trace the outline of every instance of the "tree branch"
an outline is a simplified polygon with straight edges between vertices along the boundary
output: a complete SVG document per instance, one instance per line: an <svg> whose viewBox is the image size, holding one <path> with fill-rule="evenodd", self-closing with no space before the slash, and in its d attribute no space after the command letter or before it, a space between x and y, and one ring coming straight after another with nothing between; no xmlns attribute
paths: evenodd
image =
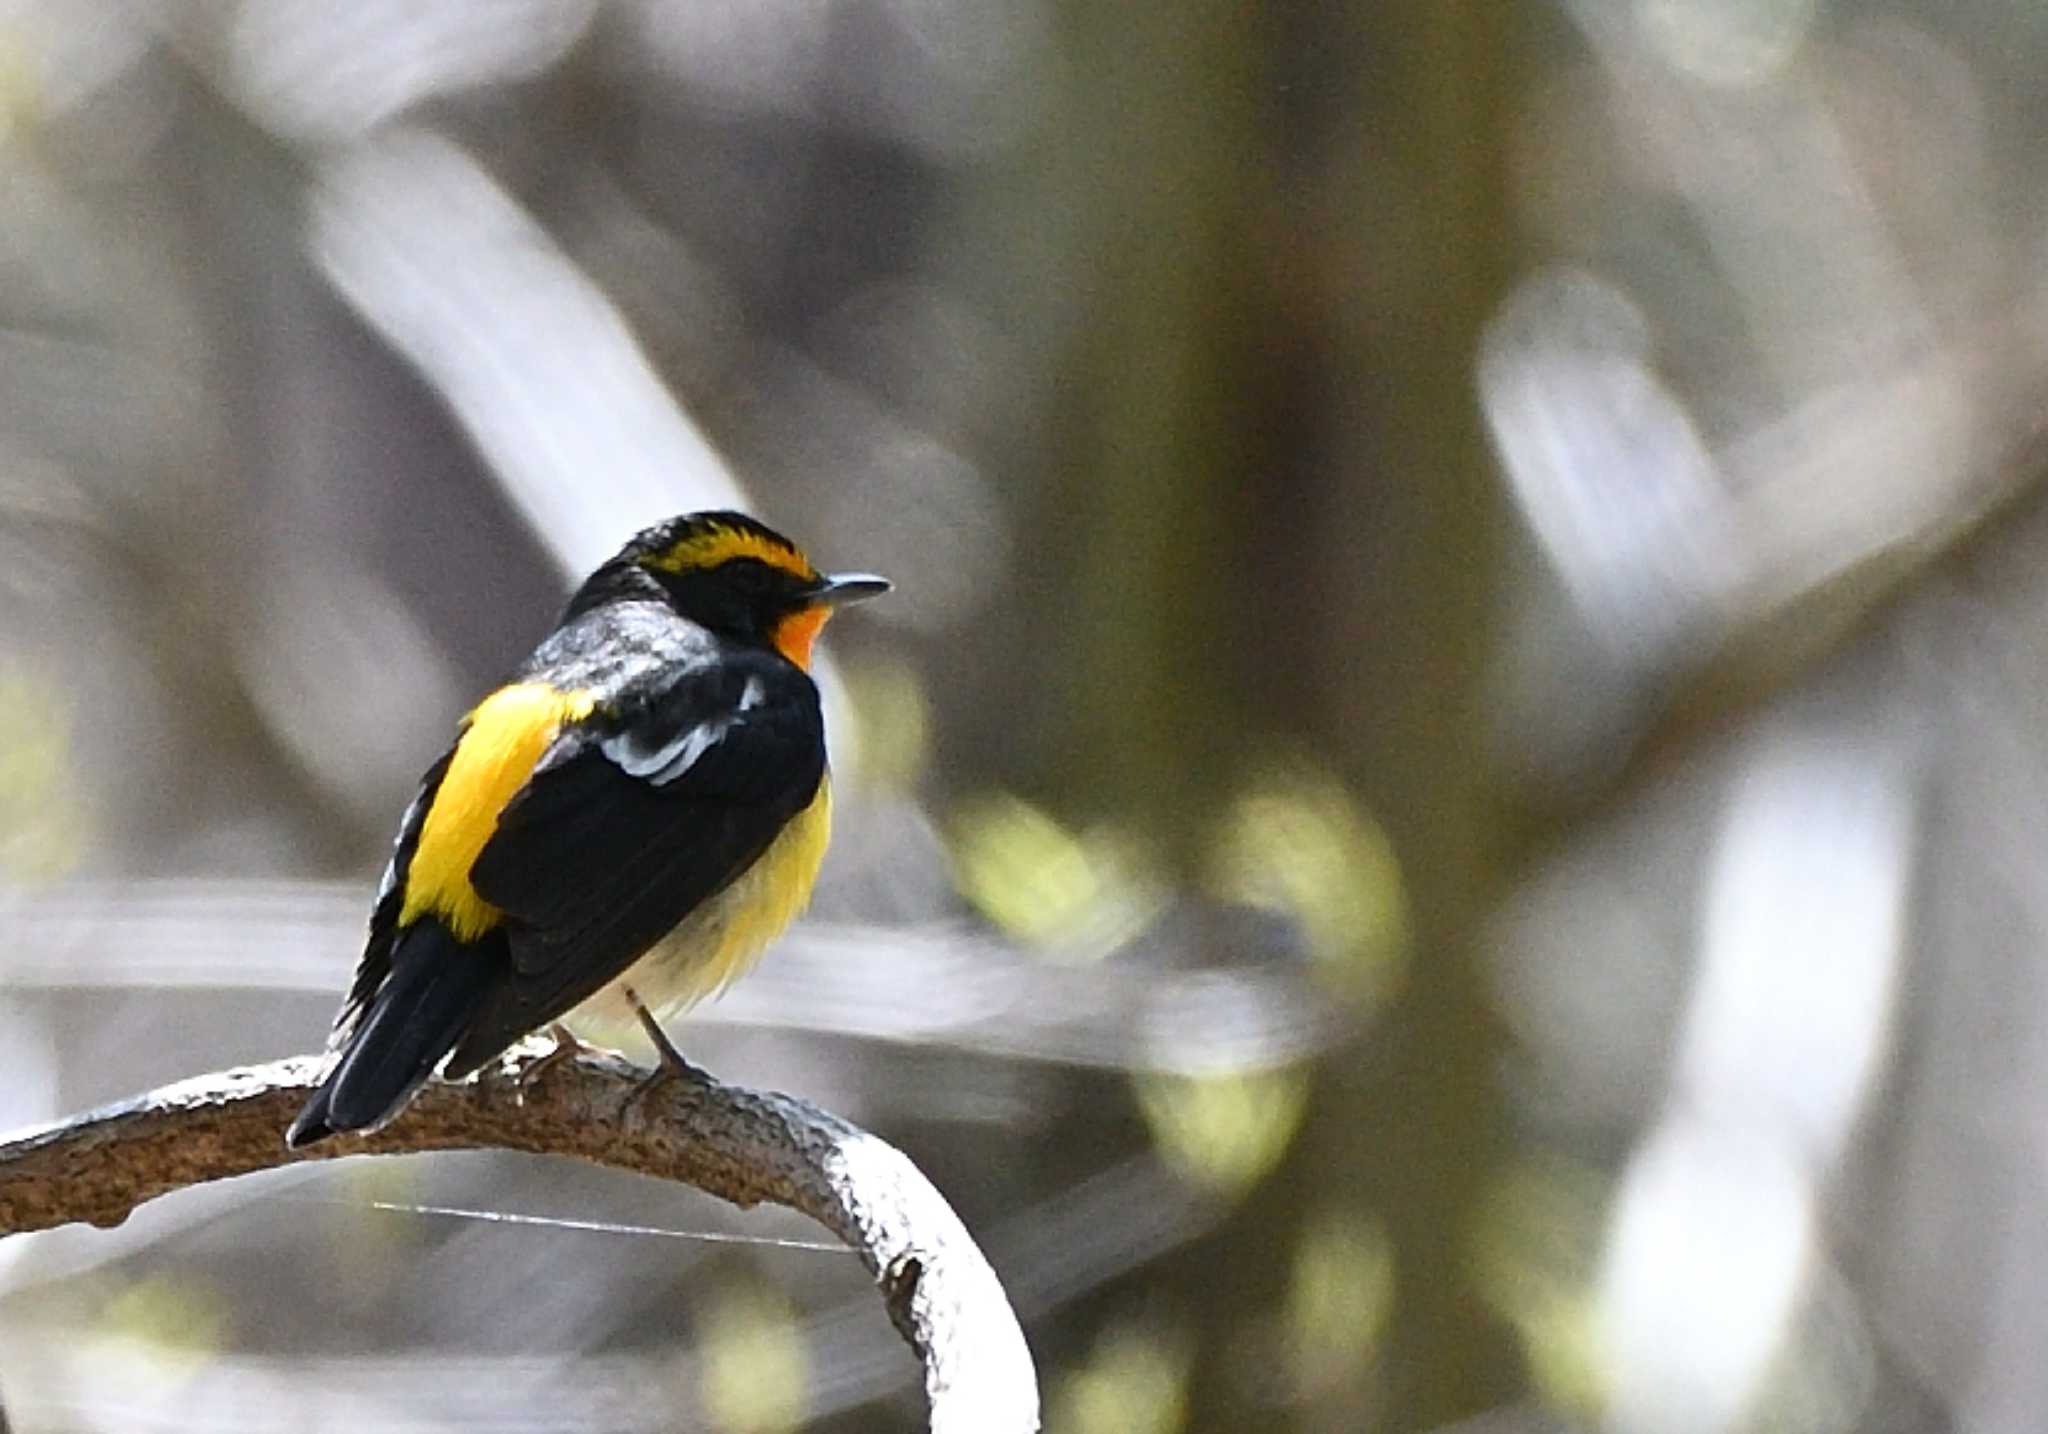
<svg viewBox="0 0 2048 1434"><path fill-rule="evenodd" d="M0 1235L82 1221L106 1228L120 1223L140 1204L175 1189L311 1159L458 1149L499 1149L561 1155L686 1183L744 1207L767 1200L804 1212L845 1240L875 1276L893 1322L921 1361L934 1434L1028 1434L1038 1428L1038 1394L1029 1350L994 1273L953 1211L910 1161L886 1142L801 1100L719 1083L666 1082L639 1096L646 1072L616 1057L584 1051L556 1061L550 1038L523 1042L469 1082L429 1084L396 1122L370 1135L336 1137L301 1153L286 1150L282 1130L319 1077L323 1058L306 1056L195 1077L0 1143Z"/></svg>

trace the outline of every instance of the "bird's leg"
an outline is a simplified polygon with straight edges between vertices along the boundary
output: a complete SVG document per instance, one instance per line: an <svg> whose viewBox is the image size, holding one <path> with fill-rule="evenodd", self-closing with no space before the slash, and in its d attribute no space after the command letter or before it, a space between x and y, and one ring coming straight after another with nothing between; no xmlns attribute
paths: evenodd
<svg viewBox="0 0 2048 1434"><path fill-rule="evenodd" d="M550 1027L550 1034L556 1043L555 1048L539 1058L519 1073L514 1082L516 1102L523 1106L529 1083L557 1065L586 1052L588 1048L560 1021Z"/></svg>
<svg viewBox="0 0 2048 1434"><path fill-rule="evenodd" d="M655 1017L629 986L622 992L632 1006L643 1029L658 1052L662 1070L674 1076L700 1084L714 1084L715 1080L709 1073L690 1062L679 1052Z"/></svg>
<svg viewBox="0 0 2048 1434"><path fill-rule="evenodd" d="M628 1106L635 1105L655 1090L673 1080L682 1080L705 1086L716 1084L714 1077L682 1056L653 1015L630 987L623 987L621 992L633 1008L640 1024L657 1051L660 1063L639 1085L628 1098Z"/></svg>

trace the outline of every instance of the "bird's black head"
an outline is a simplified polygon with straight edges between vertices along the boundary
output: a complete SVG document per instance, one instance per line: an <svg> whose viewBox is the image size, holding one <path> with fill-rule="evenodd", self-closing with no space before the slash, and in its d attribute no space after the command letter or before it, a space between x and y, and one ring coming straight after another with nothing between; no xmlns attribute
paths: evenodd
<svg viewBox="0 0 2048 1434"><path fill-rule="evenodd" d="M888 581L868 574L821 575L793 542L749 516L734 511L707 511L678 516L638 533L586 582L571 605L571 613L617 597L662 597L684 616L728 638L774 648L801 667L808 668L812 644L834 608L888 591Z"/></svg>

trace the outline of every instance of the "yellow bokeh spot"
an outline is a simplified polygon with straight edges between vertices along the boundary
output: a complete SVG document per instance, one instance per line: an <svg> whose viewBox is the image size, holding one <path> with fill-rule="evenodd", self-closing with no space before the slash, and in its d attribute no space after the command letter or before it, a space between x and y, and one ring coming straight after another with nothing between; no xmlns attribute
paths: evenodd
<svg viewBox="0 0 2048 1434"><path fill-rule="evenodd" d="M724 1434L789 1434L800 1427L807 1413L810 1361L805 1337L787 1300L753 1283L733 1282L718 1286L701 1311L696 1351L702 1378L701 1399L710 1427Z"/></svg>
<svg viewBox="0 0 2048 1434"><path fill-rule="evenodd" d="M0 143L28 130L40 120L44 102L44 87L36 70L35 58L29 51L23 36L16 30L0 28Z"/></svg>
<svg viewBox="0 0 2048 1434"><path fill-rule="evenodd" d="M71 872L83 858L87 842L87 823L79 801L80 791L70 742L71 716L68 703L55 685L31 673L0 671L0 875L25 885L54 881Z"/></svg>
<svg viewBox="0 0 2048 1434"><path fill-rule="evenodd" d="M1310 1216L1296 1249L1286 1303L1287 1341L1297 1395L1305 1399L1356 1380L1371 1370L1394 1307L1396 1263L1392 1240L1379 1222L1355 1210L1335 1208Z"/></svg>
<svg viewBox="0 0 2048 1434"><path fill-rule="evenodd" d="M1339 779L1303 760L1275 766L1261 774L1230 804L1212 834L1206 865L1207 886L1214 898L1279 912L1297 922L1319 971L1335 989L1361 1000L1385 999L1397 982L1410 939L1407 906L1398 862L1384 832L1357 806Z"/></svg>
<svg viewBox="0 0 2048 1434"><path fill-rule="evenodd" d="M912 789L922 776L929 755L931 719L923 684L916 670L907 663L884 659L841 662L840 669L855 723L856 779L864 789L901 793Z"/></svg>
<svg viewBox="0 0 2048 1434"><path fill-rule="evenodd" d="M1516 1323L1533 1383L1551 1408L1597 1422L1606 1405L1607 1378L1594 1298L1589 1288L1575 1291L1560 1290L1527 1306Z"/></svg>
<svg viewBox="0 0 2048 1434"><path fill-rule="evenodd" d="M1127 942L1154 918L1164 901L1163 890L1140 844L1107 827L1076 835L1040 809L1010 794L988 794L962 805L948 824L948 848L957 887L990 922L1012 937L1048 955L1075 962L1096 960Z"/></svg>
<svg viewBox="0 0 2048 1434"><path fill-rule="evenodd" d="M1535 1385L1552 1408L1596 1423L1606 1403L1606 1381L1593 1292L1607 1203L1606 1186L1597 1174L1554 1159L1524 1162L1503 1174L1482 1204L1473 1242L1475 1274L1483 1297L1517 1332Z"/></svg>
<svg viewBox="0 0 2048 1434"><path fill-rule="evenodd" d="M1311 1084L1306 1068L1290 1067L1197 1076L1147 1072L1134 1078L1139 1107L1161 1156L1191 1180L1220 1194L1240 1194L1272 1170L1285 1153L1302 1120Z"/></svg>
<svg viewBox="0 0 2048 1434"><path fill-rule="evenodd" d="M195 1281L159 1275L146 1278L128 1286L104 1305L88 1337L118 1347L117 1357L123 1365L167 1393L189 1381L229 1342L232 1331L228 1305L215 1291Z"/></svg>
<svg viewBox="0 0 2048 1434"><path fill-rule="evenodd" d="M1099 1338L1085 1363L1065 1373L1055 1386L1048 1406L1047 1434L1178 1434L1187 1424L1191 1351L1185 1338L1126 1325Z"/></svg>

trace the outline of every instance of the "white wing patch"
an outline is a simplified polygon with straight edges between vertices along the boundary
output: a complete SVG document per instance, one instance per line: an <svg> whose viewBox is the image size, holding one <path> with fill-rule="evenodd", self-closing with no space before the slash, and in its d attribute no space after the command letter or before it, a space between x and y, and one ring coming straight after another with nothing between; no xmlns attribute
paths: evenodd
<svg viewBox="0 0 2048 1434"><path fill-rule="evenodd" d="M734 711L680 731L659 747L649 747L639 733L623 732L601 741L599 750L625 774L663 786L683 775L743 719L739 715L762 705L767 693L759 678L749 676Z"/></svg>
<svg viewBox="0 0 2048 1434"><path fill-rule="evenodd" d="M735 715L711 720L683 730L659 747L651 748L643 744L639 734L627 732L605 739L600 745L601 753L625 773L661 787L681 776L706 752L716 745L739 720Z"/></svg>

